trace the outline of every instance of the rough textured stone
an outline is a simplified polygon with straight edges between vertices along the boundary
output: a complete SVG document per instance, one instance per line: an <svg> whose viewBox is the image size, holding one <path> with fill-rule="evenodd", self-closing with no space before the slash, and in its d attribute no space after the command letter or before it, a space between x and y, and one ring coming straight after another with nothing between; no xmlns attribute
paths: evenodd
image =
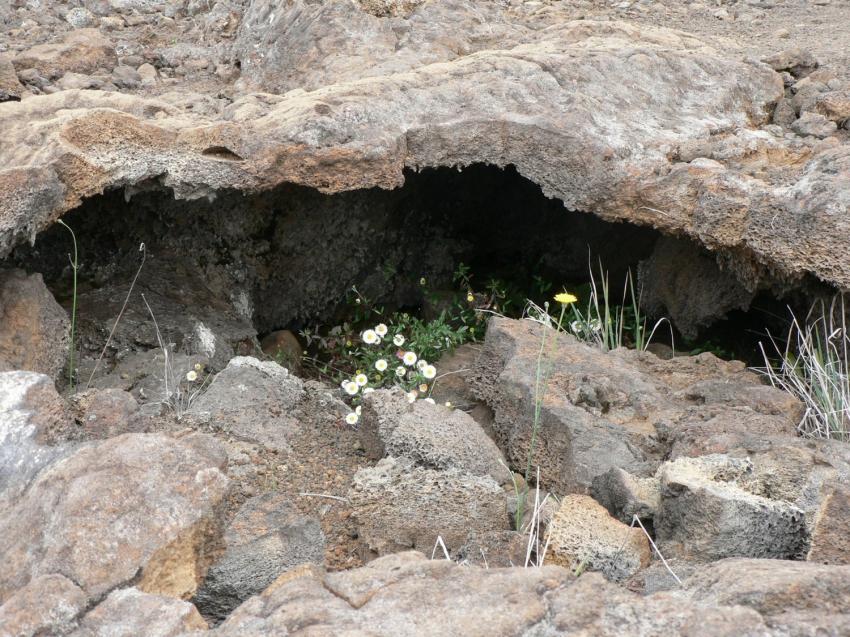
<svg viewBox="0 0 850 637"><path fill-rule="evenodd" d="M766 57L762 60L776 71L788 71L795 77L804 77L808 75L818 67L818 61L810 51L796 47L781 51Z"/></svg>
<svg viewBox="0 0 850 637"><path fill-rule="evenodd" d="M722 361L710 354L662 360L652 354L623 350L607 353L550 330L546 335L543 364L547 372L541 407L539 428L532 466L540 466L542 486L558 495L589 491L594 478L616 467L638 476L651 477L665 452L666 443L683 428L723 414L741 430L747 427L747 417L775 421L776 427L794 433L796 402L785 393L766 386L741 363ZM543 327L533 322L493 318L490 322L484 346L469 382L478 395L494 410L496 439L513 468L525 470L535 410L535 382Z"/></svg>
<svg viewBox="0 0 850 637"><path fill-rule="evenodd" d="M324 554L324 537L318 520L301 515L293 507L290 496L274 493L269 493L249 499L239 510L225 531L224 539L225 545L224 554L211 566L203 583L193 601L204 615L221 622L238 605L253 595L259 594L281 574L305 563L323 564Z"/></svg>
<svg viewBox="0 0 850 637"><path fill-rule="evenodd" d="M694 339L701 329L726 316L729 311L738 309L746 310L755 295L754 290L747 290L736 278L721 270L714 257L689 241L674 238L662 237L656 244L651 257L640 265L639 276L642 304L651 315L668 317L685 338Z"/></svg>
<svg viewBox="0 0 850 637"><path fill-rule="evenodd" d="M820 138L824 138L829 136L836 132L837 126L835 122L828 119L825 116L818 113L807 112L803 112L799 118L791 126L792 130L801 135L809 135Z"/></svg>
<svg viewBox="0 0 850 637"><path fill-rule="evenodd" d="M13 101L19 101L23 95L24 88L20 83L18 79L13 65L7 56L0 55L0 102Z"/></svg>
<svg viewBox="0 0 850 637"><path fill-rule="evenodd" d="M688 559L708 561L731 557L795 558L804 555L808 547L808 535L805 512L782 500L772 500L744 489L753 469L752 463L744 459L734 459L719 454L695 458L683 458L666 463L657 471L661 487L660 506L654 520L657 540L662 552Z"/></svg>
<svg viewBox="0 0 850 637"><path fill-rule="evenodd" d="M656 477L644 478L635 477L619 468L612 468L607 472L596 477L593 481L591 491L593 498L605 507L612 515L622 522L630 525L635 515L643 521L653 519L660 505L660 483Z"/></svg>
<svg viewBox="0 0 850 637"><path fill-rule="evenodd" d="M631 528L611 517L604 507L587 495L569 495L564 498L558 511L549 525L547 537L549 546L545 562L563 566L574 570L579 568L600 571L609 579L616 581L624 580L650 563L650 547L647 538L639 528Z"/></svg>
<svg viewBox="0 0 850 637"><path fill-rule="evenodd" d="M66 312L58 304L45 286L40 274L28 275L20 270L0 271L0 370L18 369L43 373L55 378L61 373L67 360L70 334L70 321Z"/></svg>
<svg viewBox="0 0 850 637"><path fill-rule="evenodd" d="M58 42L37 45L15 56L12 61L17 70L33 69L46 77L60 77L66 72L89 74L101 68L111 71L118 62L114 44L97 29L78 29L68 33Z"/></svg>
<svg viewBox="0 0 850 637"><path fill-rule="evenodd" d="M4 600L0 608L0 635L12 637L37 637L43 635L63 635L75 627L77 616L85 610L87 599L83 591L66 577L58 574L38 576Z"/></svg>
<svg viewBox="0 0 850 637"><path fill-rule="evenodd" d="M487 568L500 568L518 566L525 566L527 562L536 564L537 556L533 553L529 556L528 551L529 535L516 531L491 531L472 536L452 557L460 563L473 564Z"/></svg>
<svg viewBox="0 0 850 637"><path fill-rule="evenodd" d="M190 413L194 417L234 436L280 450L289 450L287 438L295 432L298 424L293 413L296 406L304 397L303 385L299 379L289 374L288 370L273 362L263 362L251 357L237 357L232 359L211 385L193 404Z"/></svg>
<svg viewBox="0 0 850 637"><path fill-rule="evenodd" d="M725 606L739 605L749 607L761 613L772 634L807 635L840 635L845 633L850 621L850 566L827 566L804 562L757 559L727 559L703 567L684 583L690 598L700 603Z"/></svg>
<svg viewBox="0 0 850 637"><path fill-rule="evenodd" d="M246 601L220 627L211 632L211 637L249 637L273 634L305 635L316 634L341 634L404 637L422 636L517 637L524 635L673 635L709 635L713 637L766 637L767 631L758 613L747 608L704 605L676 597L660 595L641 598L606 581L599 575L591 572L577 579L561 567L487 569L425 559L420 553L401 553L378 559L359 569L326 575L311 569L283 576L259 596Z"/></svg>
<svg viewBox="0 0 850 637"><path fill-rule="evenodd" d="M109 388L88 390L74 395L72 401L76 420L79 425L76 436L87 440L104 439L126 433L143 432L147 423L138 403L130 393L119 389Z"/></svg>
<svg viewBox="0 0 850 637"><path fill-rule="evenodd" d="M401 184L404 167L510 163L570 209L591 211L604 218L654 226L667 233L692 236L708 248L734 257L749 287L777 276L797 278L808 272L843 287L850 283L850 267L837 255L846 238L831 209L844 209L849 151L845 144L813 151L758 130L784 92L780 76L762 64L742 61L684 33L614 22L566 21L555 11L547 28L492 27L504 23L494 2L487 8L495 17L478 27L477 3L465 2L450 10L425 2L420 16L398 19L428 26L428 34L442 24L456 38L470 41L462 23L489 34L459 49L424 36L397 50L395 33L387 22L352 9L352 3L319 3L300 12L295 8L274 12L268 3L254 2L250 13L273 24L254 28L252 17L242 22L246 53L240 61L247 79L256 55L272 57L273 46L259 46L265 37L284 43L291 63L258 65L276 81L293 69L306 69L297 85L331 83L314 92L293 91L280 98L245 93L219 113L196 107L204 98L146 98L74 90L36 97L4 109L0 125L13 133L4 140L4 152L11 159L3 173L0 243L2 253L87 197L116 185L149 185L153 181L173 188L177 197L200 197L222 188L258 191L286 182L315 186L326 192ZM708 138L717 149L712 158L684 163L676 159L679 145ZM311 43L324 28L345 53L316 65ZM23 142L35 127L50 142L34 148ZM342 10L345 17L327 20L316 16ZM492 87L469 97L469 84ZM287 27L298 39L278 36ZM682 91L691 97L686 103L674 97ZM360 59L348 49L362 46ZM363 79L363 72L385 73ZM362 24L359 37L349 35Z"/></svg>
<svg viewBox="0 0 850 637"><path fill-rule="evenodd" d="M381 391L371 394L365 401L360 428L364 447L375 460L387 455L399 458L409 458L422 467L441 470L451 468L479 476L489 476L501 484L507 484L512 479L501 451L472 417L464 412L421 401L408 404L401 392Z"/></svg>
<svg viewBox="0 0 850 637"><path fill-rule="evenodd" d="M82 588L88 599L95 599L119 585L138 577L139 589L176 596L191 596L206 565L201 552L214 519L214 508L223 497L228 481L221 471L227 460L218 444L203 435L176 439L156 434L127 434L99 443L88 445L41 471L24 494L12 503L4 503L6 514L0 520L0 554L4 554L4 567L0 573L0 599L32 580L35 576L62 573Z"/></svg>
<svg viewBox="0 0 850 637"><path fill-rule="evenodd" d="M470 475L454 469L439 471L417 467L410 460L386 458L373 467L361 469L355 476L349 495L357 522L360 536L370 550L379 555L412 548L430 553L434 548L439 535L451 554L464 544L470 534L509 529L505 493L492 478Z"/></svg>
<svg viewBox="0 0 850 637"><path fill-rule="evenodd" d="M66 407L56 391L52 380L47 376L31 372L0 372L0 503L10 503L20 496L40 470L61 456L66 449L50 445L56 432L67 426L69 418Z"/></svg>
<svg viewBox="0 0 850 637"><path fill-rule="evenodd" d="M811 541L811 546L806 560L830 564L850 564L850 535L847 530L850 523L850 490L846 484L836 483L825 485L825 492L814 520Z"/></svg>
<svg viewBox="0 0 850 637"><path fill-rule="evenodd" d="M141 635L148 637L175 637L189 631L207 629L208 625L191 603L168 597L146 593L134 588L128 588L113 591L81 621L79 629L72 633L72 637L135 637Z"/></svg>

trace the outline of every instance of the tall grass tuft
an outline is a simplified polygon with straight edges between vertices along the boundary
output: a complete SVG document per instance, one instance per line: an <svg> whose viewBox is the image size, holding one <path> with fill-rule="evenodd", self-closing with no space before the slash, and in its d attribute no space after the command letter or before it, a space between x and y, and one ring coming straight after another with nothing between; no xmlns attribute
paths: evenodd
<svg viewBox="0 0 850 637"><path fill-rule="evenodd" d="M805 411L798 427L800 434L809 437L850 440L850 336L847 331L844 296L836 296L829 305L822 301L813 305L802 322L791 311L791 323L783 346L781 341L768 334L770 355L761 342L760 347L765 363L765 367L755 369L767 377L771 384L792 394L803 402Z"/></svg>

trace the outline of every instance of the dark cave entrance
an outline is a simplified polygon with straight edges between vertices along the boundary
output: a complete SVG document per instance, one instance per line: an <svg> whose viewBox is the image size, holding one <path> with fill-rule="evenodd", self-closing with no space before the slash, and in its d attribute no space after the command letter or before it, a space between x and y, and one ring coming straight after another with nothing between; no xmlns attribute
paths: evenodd
<svg viewBox="0 0 850 637"><path fill-rule="evenodd" d="M353 287L386 307L423 311L422 278L435 290L456 288L453 277L460 263L467 265L474 285L480 289L492 280L502 281L516 298L527 297L540 302L563 289L580 291L587 288L589 266L607 270L614 302L619 303L627 271L637 274L643 262L663 266L644 270L641 284L652 286L680 268L677 255L694 253L712 264L713 258L696 245L679 239L676 250L657 251L662 236L655 230L626 223L608 223L588 213L566 210L560 201L546 198L537 186L510 168L474 165L461 170L446 168L409 172L404 187L391 191L372 189L325 195L305 187L285 185L261 194L222 192L213 200L176 201L168 190L150 190L125 199L125 192L113 191L89 200L62 218L76 232L80 256L79 315L81 358L98 354L119 311L140 261L139 245L145 243L146 261L113 342L111 354L157 346L142 293L154 311L161 328L178 349L197 351L212 334L218 341L217 358L250 352L253 335L343 319L345 293ZM756 345L762 316L781 314L784 304L765 294L757 302L768 310L731 312L725 321L704 321L699 336L716 353L754 363L760 360ZM10 263L41 274L61 303L70 305L69 234L57 225L38 235L34 246L19 246ZM647 305L651 321L665 313L664 298ZM678 332L674 337L678 351L692 346ZM670 329L658 330L656 340L670 341ZM732 275L713 273L725 283Z"/></svg>

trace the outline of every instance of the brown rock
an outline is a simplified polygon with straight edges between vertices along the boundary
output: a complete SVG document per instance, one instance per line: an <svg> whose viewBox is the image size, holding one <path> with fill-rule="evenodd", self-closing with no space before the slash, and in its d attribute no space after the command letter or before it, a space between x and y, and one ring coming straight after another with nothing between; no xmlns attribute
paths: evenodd
<svg viewBox="0 0 850 637"><path fill-rule="evenodd" d="M190 631L205 630L209 627L197 610L191 603L168 597L145 593L135 588L127 588L113 591L81 621L79 630L73 632L72 637L135 637L143 635L147 637L175 637Z"/></svg>
<svg viewBox="0 0 850 637"><path fill-rule="evenodd" d="M766 57L761 60L777 71L787 71L796 77L804 77L814 71L819 65L817 60L810 51L798 48L791 48Z"/></svg>
<svg viewBox="0 0 850 637"><path fill-rule="evenodd" d="M204 436L192 436L178 440L161 435L128 434L84 447L42 471L18 500L4 504L6 513L0 520L0 554L4 554L4 567L0 573L0 598L41 575L61 571L81 587L90 600L141 574L139 587L147 591L179 596L191 596L206 567L202 549L215 520L214 508L223 496L228 482L220 470L227 461L220 447Z"/></svg>
<svg viewBox="0 0 850 637"><path fill-rule="evenodd" d="M812 136L823 139L831 135L836 132L837 126L835 122L820 114L806 111L801 113L800 117L791 126L792 130L801 135L808 136Z"/></svg>
<svg viewBox="0 0 850 637"><path fill-rule="evenodd" d="M58 635L65 634L75 626L77 616L85 610L87 599L85 593L66 577L58 574L39 575L7 598L0 608L0 635L19 637L38 637L44 635Z"/></svg>
<svg viewBox="0 0 850 637"><path fill-rule="evenodd" d="M288 330L279 330L266 335L260 342L261 350L274 361L296 374L300 374L302 369L301 362L303 354L303 347L294 334Z"/></svg>
<svg viewBox="0 0 850 637"><path fill-rule="evenodd" d="M88 440L105 439L125 433L140 432L144 430L146 422L137 402L130 393L119 389L108 388L88 390L77 394L72 397L76 420L79 424L79 436Z"/></svg>
<svg viewBox="0 0 850 637"><path fill-rule="evenodd" d="M40 274L28 275L20 270L0 271L0 369L18 369L38 372L56 378L62 373L68 354L70 331L70 322L67 314L55 300L44 284Z"/></svg>
<svg viewBox="0 0 850 637"><path fill-rule="evenodd" d="M539 568L481 568L439 560L429 560L417 553L401 553L374 560L362 568L326 575L314 567L284 575L259 596L242 604L210 637L256 637L273 634L309 635L366 634L376 637L463 636L472 637L516 637L529 634L564 635L681 635L709 637L763 637L768 633L758 613L752 609L704 604L665 594L642 598L604 580L598 573L587 573L576 579L567 570L550 565Z"/></svg>
<svg viewBox="0 0 850 637"><path fill-rule="evenodd" d="M850 90L844 90L842 91L833 91L825 93L819 96L815 105L815 110L832 121L840 124L845 121L850 119Z"/></svg>
<svg viewBox="0 0 850 637"><path fill-rule="evenodd" d="M545 563L556 564L574 570L599 570L609 579L616 581L624 580L648 565L651 557L649 541L638 527L631 528L610 516L607 510L590 496L580 495L569 495L564 498L558 511L549 525L548 536L549 547Z"/></svg>
<svg viewBox="0 0 850 637"><path fill-rule="evenodd" d="M828 485L824 488L825 494L821 501L819 509L814 520L810 549L807 557L808 561L830 564L850 564L850 535L847 530L850 526L850 489L846 485L837 482Z"/></svg>
<svg viewBox="0 0 850 637"><path fill-rule="evenodd" d="M113 43L94 27L67 32L61 41L37 45L16 55L12 61L17 70L34 69L43 76L55 78L60 77L66 72L89 74L100 68L110 71L117 65L118 59Z"/></svg>

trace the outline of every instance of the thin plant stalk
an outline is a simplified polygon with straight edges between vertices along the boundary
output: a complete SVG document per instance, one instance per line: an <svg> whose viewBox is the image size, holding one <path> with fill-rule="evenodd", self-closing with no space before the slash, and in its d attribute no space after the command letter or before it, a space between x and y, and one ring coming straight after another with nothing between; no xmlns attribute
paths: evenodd
<svg viewBox="0 0 850 637"><path fill-rule="evenodd" d="M122 306L109 334L86 384L86 389L88 389L96 373L108 347L113 337L119 323L125 311L137 280L145 263L146 257L146 251L145 244L141 242L139 250L142 254L141 261L125 298Z"/></svg>
<svg viewBox="0 0 850 637"><path fill-rule="evenodd" d="M74 231L63 221L60 219L56 221L68 230L72 237L73 249L73 259L69 254L73 275L72 304L70 335L69 361L68 366L68 381L72 394L75 388L74 377L75 334L76 324L77 296L78 251L76 239Z"/></svg>

